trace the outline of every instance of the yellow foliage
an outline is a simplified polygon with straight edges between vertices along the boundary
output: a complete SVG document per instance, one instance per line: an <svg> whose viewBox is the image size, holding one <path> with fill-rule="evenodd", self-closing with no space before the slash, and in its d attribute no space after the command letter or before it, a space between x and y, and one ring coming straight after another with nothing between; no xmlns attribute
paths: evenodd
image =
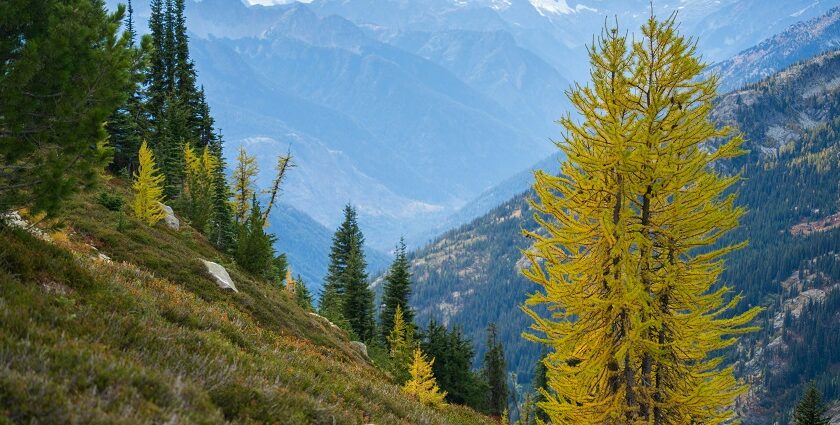
<svg viewBox="0 0 840 425"><path fill-rule="evenodd" d="M133 209L136 217L148 225L154 225L165 217L162 203L163 199L163 186L164 176L159 174L155 164L153 153L148 147L145 141L141 145L138 155L139 161L139 166L137 171L134 176L134 181L131 187L135 190L135 195L133 203Z"/></svg>
<svg viewBox="0 0 840 425"><path fill-rule="evenodd" d="M447 394L445 391L441 392L433 375L432 366L434 363L434 359L427 361L419 348L414 351L413 363L410 368L411 379L403 385L403 390L408 394L418 398L421 403L428 405L437 407L446 405L444 398Z"/></svg>
<svg viewBox="0 0 840 425"><path fill-rule="evenodd" d="M643 36L630 43L619 29L608 29L590 51L592 85L574 87L569 97L583 118L582 123L564 117L565 141L557 144L567 157L559 176L536 172L537 220L544 232L525 232L535 241L533 249L526 252L532 266L523 273L544 289L530 297L524 310L534 319L532 339L550 344L554 348L546 361L548 384L553 390L540 405L555 424L721 424L732 418L732 400L746 388L735 381L731 368L720 368L722 359L709 357L737 341L732 336L753 330L745 327L760 310L725 318L741 298L728 296L729 288L712 289L724 267L723 256L740 245L698 252L697 248L712 246L737 223L744 210L734 206L735 197L725 193L739 176L722 176L711 165L716 161L741 155L742 138L729 128L718 129L708 117L718 81L699 78L704 66L695 55L695 45L678 34L673 17L661 23L652 17L642 29ZM552 315L543 318L531 306L546 304Z"/></svg>

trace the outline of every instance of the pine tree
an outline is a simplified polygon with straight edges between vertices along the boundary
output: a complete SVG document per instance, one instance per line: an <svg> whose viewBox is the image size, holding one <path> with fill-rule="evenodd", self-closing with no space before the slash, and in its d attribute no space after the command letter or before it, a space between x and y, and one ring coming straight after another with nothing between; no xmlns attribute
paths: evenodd
<svg viewBox="0 0 840 425"><path fill-rule="evenodd" d="M353 332L360 341L371 342L375 336L374 295L368 284L368 277L365 270L366 264L361 244L355 243L350 246L346 269L341 276L340 284L344 288L343 305L343 316L348 321Z"/></svg>
<svg viewBox="0 0 840 425"><path fill-rule="evenodd" d="M410 323L404 320L404 316L402 310L398 304L395 311L392 329L387 339L389 351L393 366L391 370L396 382L400 384L407 382L410 378L409 367L412 361L412 355L417 345L414 336L414 326Z"/></svg>
<svg viewBox="0 0 840 425"><path fill-rule="evenodd" d="M794 410L793 419L795 425L829 425L830 421L826 416L827 409L823 402L822 397L815 384L812 381L807 387L803 397Z"/></svg>
<svg viewBox="0 0 840 425"><path fill-rule="evenodd" d="M248 217L242 225L240 225L237 241L237 248L234 256L237 264L245 270L253 274L271 278L270 274L272 270L272 263L274 259L274 236L265 232L260 206L256 199L256 195L252 195L251 207L249 209L250 213Z"/></svg>
<svg viewBox="0 0 840 425"><path fill-rule="evenodd" d="M549 394L550 389L548 385L547 376L547 367L545 363L547 361L548 353L544 350L535 368L533 385L535 394L534 401L535 408L534 411L534 424L538 420L547 423L549 418L545 411L540 406L548 400L547 394Z"/></svg>
<svg viewBox="0 0 840 425"><path fill-rule="evenodd" d="M138 156L139 158L139 166L137 171L134 176L134 181L132 186L135 192L133 204L133 209L136 217L145 223L151 226L156 224L166 216L162 206L163 197L163 192L162 185L164 180L164 176L160 175L156 167L153 154L144 141L141 145Z"/></svg>
<svg viewBox="0 0 840 425"><path fill-rule="evenodd" d="M313 311L312 298L310 293L305 283L299 274L295 280L295 299L297 304L302 308L307 311Z"/></svg>
<svg viewBox="0 0 840 425"><path fill-rule="evenodd" d="M214 135L209 145L210 152L216 158L217 166L214 174L213 215L209 237L213 244L222 251L229 252L233 249L236 233L236 227L230 202L231 194L225 173L226 164L223 154L221 135Z"/></svg>
<svg viewBox="0 0 840 425"><path fill-rule="evenodd" d="M344 310L345 280L343 276L347 268L350 252L354 245L363 246L364 237L358 225L356 211L349 203L344 210L344 220L333 236L329 260L328 272L319 299L319 313L336 324L344 321Z"/></svg>
<svg viewBox="0 0 840 425"><path fill-rule="evenodd" d="M383 290L382 301L383 305L380 316L381 333L385 339L389 335L394 325L394 319L397 308L400 308L403 312L406 322L413 326L414 314L409 305L409 298L411 291L411 282L410 265L407 258L404 240L402 238L397 246L395 259L390 268L387 275Z"/></svg>
<svg viewBox="0 0 840 425"><path fill-rule="evenodd" d="M476 410L487 411L487 393L489 388L483 377L471 370L474 357L474 348L472 342L466 338L461 327L455 327L450 331L444 326L431 320L422 336L420 347L425 354L436 359L433 370L440 387L447 392L446 398L448 402L470 406Z"/></svg>
<svg viewBox="0 0 840 425"><path fill-rule="evenodd" d="M502 344L498 340L496 327L495 323L490 323L487 332L487 349L484 359L484 373L486 381L489 385L488 396L489 413L491 416L500 417L507 411L508 403L508 396L506 363Z"/></svg>
<svg viewBox="0 0 840 425"><path fill-rule="evenodd" d="M94 185L114 152L107 145L104 124L111 113L124 102L131 89L131 66L137 52L131 47L129 33L119 35L118 31L125 9L121 5L114 14L107 14L101 2L78 0L47 0L36 3L24 0L4 0L0 5L0 136L0 211L27 206L32 212L56 213L67 198L81 189Z"/></svg>
<svg viewBox="0 0 840 425"><path fill-rule="evenodd" d="M503 425L510 425L510 421L508 409L509 408L505 407L500 417L499 423Z"/></svg>
<svg viewBox="0 0 840 425"><path fill-rule="evenodd" d="M112 172L116 173L126 170L130 176L137 167L137 153L142 142L147 137L148 123L143 102L143 92L142 83L147 77L147 59L149 47L148 38L144 38L140 48L135 48L135 32L133 18L133 8L130 0L127 7L128 12L124 22L129 39L129 46L135 49L134 59L132 63L132 88L129 95L123 104L112 113L107 122L106 127L109 137L109 143L114 149L114 157L109 167Z"/></svg>
<svg viewBox="0 0 840 425"><path fill-rule="evenodd" d="M568 133L559 147L568 156L559 176L536 172L537 220L545 232L525 232L534 241L534 251L526 253L532 265L524 274L544 289L529 299L525 310L535 321L531 328L546 336L529 335L531 339L548 342L553 348L546 363L551 396L539 406L549 414L552 423L720 423L733 415L727 407L744 388L735 381L731 368L721 367L722 359L710 357L737 341L733 336L752 330L745 327L760 310L754 308L741 315L727 315L741 298L726 299L730 288L713 289L723 267L722 257L739 246L710 248L728 231L735 227L744 210L734 207L735 197L726 191L739 177L722 177L711 164L740 155L741 138L728 128L717 129L708 117L717 82L700 78L704 66L695 55L695 45L676 33L674 17L661 23L652 17L642 29L643 37L629 46L617 28L607 30L590 52L592 85L573 89L569 97L584 119L580 124L567 117L560 121ZM530 307L546 303L553 313L550 318L542 317Z"/></svg>
<svg viewBox="0 0 840 425"><path fill-rule="evenodd" d="M256 158L248 155L243 145L239 147L237 159L237 164L232 177L232 186L234 194L234 215L237 223L243 223L248 215L249 211L251 198L255 196L254 179L259 171L256 162Z"/></svg>
<svg viewBox="0 0 840 425"><path fill-rule="evenodd" d="M417 398L422 403L428 405L437 407L445 405L444 399L447 392L441 392L437 385L435 378L432 372L432 366L435 361L433 357L430 361L426 360L421 350L418 348L414 350L413 361L410 368L411 379L403 385L403 389L406 393Z"/></svg>

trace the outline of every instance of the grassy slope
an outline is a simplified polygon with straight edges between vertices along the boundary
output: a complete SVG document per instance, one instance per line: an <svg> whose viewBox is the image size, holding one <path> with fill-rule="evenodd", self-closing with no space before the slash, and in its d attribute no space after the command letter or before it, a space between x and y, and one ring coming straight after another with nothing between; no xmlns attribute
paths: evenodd
<svg viewBox="0 0 840 425"><path fill-rule="evenodd" d="M237 270L233 264L187 226L177 233L160 225L150 228L126 216L122 231L117 230L118 215L97 204L89 193L70 204L63 218L69 226L69 239L57 234L54 244L46 243L20 230L0 228L0 423L206 423L353 424L362 423L463 424L485 423L488 419L458 406L433 411L409 398L350 347L344 335L297 307L283 291ZM239 290L239 294L220 290L205 271L198 257L225 264ZM123 185L113 182L105 189L129 196ZM114 261L97 260L94 246Z"/></svg>

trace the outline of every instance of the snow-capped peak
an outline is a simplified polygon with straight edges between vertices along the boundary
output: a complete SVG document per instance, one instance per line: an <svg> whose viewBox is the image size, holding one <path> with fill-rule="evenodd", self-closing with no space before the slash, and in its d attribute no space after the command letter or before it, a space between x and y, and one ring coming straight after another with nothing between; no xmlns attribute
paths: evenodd
<svg viewBox="0 0 840 425"><path fill-rule="evenodd" d="M532 5L542 14L548 13L559 14L569 14L584 11L597 11L596 9L580 4L575 5L575 7L569 6L566 0L529 0Z"/></svg>

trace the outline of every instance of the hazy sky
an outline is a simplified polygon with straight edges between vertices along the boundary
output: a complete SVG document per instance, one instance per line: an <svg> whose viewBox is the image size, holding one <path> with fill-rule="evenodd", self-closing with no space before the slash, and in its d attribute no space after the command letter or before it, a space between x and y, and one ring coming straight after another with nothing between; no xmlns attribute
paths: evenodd
<svg viewBox="0 0 840 425"><path fill-rule="evenodd" d="M295 0L245 0L247 3L254 4L269 5L276 4L280 4L293 3ZM302 3L310 3L314 0L297 0Z"/></svg>

